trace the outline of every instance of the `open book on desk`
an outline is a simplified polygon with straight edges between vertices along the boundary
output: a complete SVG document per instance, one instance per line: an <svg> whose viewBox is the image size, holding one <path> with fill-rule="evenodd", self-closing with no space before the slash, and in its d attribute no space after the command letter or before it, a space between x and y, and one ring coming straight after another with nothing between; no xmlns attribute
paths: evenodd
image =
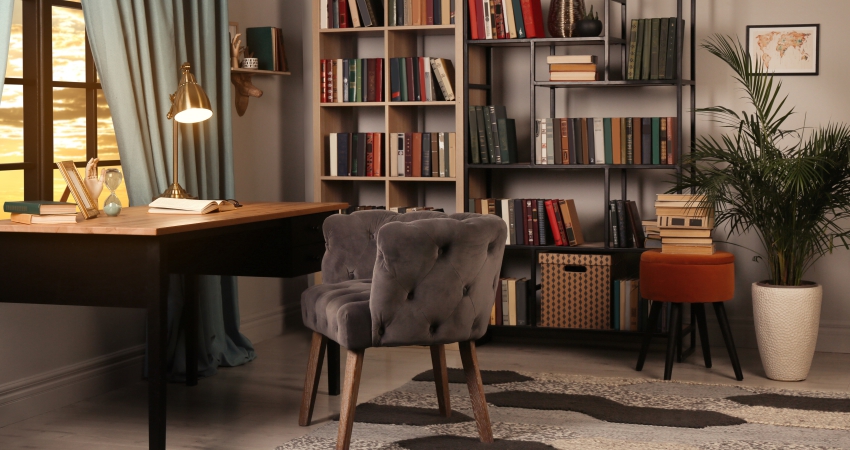
<svg viewBox="0 0 850 450"><path fill-rule="evenodd" d="M180 199L160 197L150 203L148 213L167 214L205 214L218 211L226 211L236 209L234 204L226 200L210 200Z"/></svg>

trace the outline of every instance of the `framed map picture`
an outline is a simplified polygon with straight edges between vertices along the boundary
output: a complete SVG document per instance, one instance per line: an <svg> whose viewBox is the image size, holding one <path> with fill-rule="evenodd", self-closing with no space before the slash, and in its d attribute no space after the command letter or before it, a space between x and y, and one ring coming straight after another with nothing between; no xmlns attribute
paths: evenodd
<svg viewBox="0 0 850 450"><path fill-rule="evenodd" d="M755 25L747 26L747 48L754 61L759 60L765 73L779 75L818 75L819 67L819 24L807 25Z"/></svg>

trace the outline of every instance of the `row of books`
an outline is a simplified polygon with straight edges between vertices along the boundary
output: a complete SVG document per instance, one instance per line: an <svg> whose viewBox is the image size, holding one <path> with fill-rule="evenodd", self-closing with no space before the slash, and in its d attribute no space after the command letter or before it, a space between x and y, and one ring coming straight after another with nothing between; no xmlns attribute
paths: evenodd
<svg viewBox="0 0 850 450"><path fill-rule="evenodd" d="M490 325L523 326L529 324L527 311L528 309L527 297L529 280L526 278L500 278L496 290L496 296L493 308L491 309Z"/></svg>
<svg viewBox="0 0 850 450"><path fill-rule="evenodd" d="M684 21L679 22L681 26L677 26L677 17L666 18L632 19L628 47L627 71L626 78L630 80L673 80L679 76L677 68L678 44L682 40L681 32L684 28Z"/></svg>
<svg viewBox="0 0 850 450"><path fill-rule="evenodd" d="M506 245L573 246L581 245L585 242L574 200L570 199L511 199L469 198L468 211L477 213L498 215L504 220L508 229L508 235L506 239Z"/></svg>
<svg viewBox="0 0 850 450"><path fill-rule="evenodd" d="M536 120L534 158L537 165L599 164L626 164L671 165L676 164L678 136L677 118L673 117L629 118L549 118Z"/></svg>
<svg viewBox="0 0 850 450"><path fill-rule="evenodd" d="M655 205L658 218L658 227L662 245L662 253L681 254L700 254L711 255L716 251L711 235L714 224L714 214L713 209L698 206L705 198L700 195L676 194L658 194Z"/></svg>
<svg viewBox="0 0 850 450"><path fill-rule="evenodd" d="M469 28L470 38L474 40L489 39L509 39L544 38L545 34L542 13L541 0L468 0Z"/></svg>
<svg viewBox="0 0 850 450"><path fill-rule="evenodd" d="M246 44L245 55L252 55L258 59L258 69L272 71L288 71L288 67L285 52L282 30L276 27L251 27L246 29Z"/></svg>
<svg viewBox="0 0 850 450"><path fill-rule="evenodd" d="M471 164L509 164L517 162L517 144L515 120L507 118L505 105L492 105L488 106L469 106L469 160Z"/></svg>
<svg viewBox="0 0 850 450"><path fill-rule="evenodd" d="M419 57L390 58L391 101L395 102L414 101L455 101L454 76L454 70L451 60L443 58Z"/></svg>
<svg viewBox="0 0 850 450"><path fill-rule="evenodd" d="M611 200L609 203L609 225L612 238L611 243L612 247L617 248L645 248L645 241L646 237L644 233L643 223L635 202L630 200Z"/></svg>
<svg viewBox="0 0 850 450"><path fill-rule="evenodd" d="M547 57L547 63L549 66L550 81L597 81L596 55L552 55Z"/></svg>
<svg viewBox="0 0 850 450"><path fill-rule="evenodd" d="M73 203L46 201L9 201L4 202L3 211L11 214L9 219L13 222L25 224L52 224L75 223L77 214L77 205Z"/></svg>
<svg viewBox="0 0 850 450"><path fill-rule="evenodd" d="M456 146L455 141L457 135L453 132L413 132L411 133L390 133L390 176L397 177L447 177L451 178L456 176Z"/></svg>
<svg viewBox="0 0 850 450"><path fill-rule="evenodd" d="M648 324L648 315L653 301L640 297L639 279L627 279L611 280L611 329L621 331L630 331L645 332L649 326L653 332L667 333L667 317L669 316L671 303L667 302L662 308L659 322L655 324Z"/></svg>
<svg viewBox="0 0 850 450"><path fill-rule="evenodd" d="M382 0L320 0L320 29L375 27L383 26L383 4Z"/></svg>
<svg viewBox="0 0 850 450"><path fill-rule="evenodd" d="M345 176L378 177L383 175L382 169L384 158L384 133L329 133L329 176Z"/></svg>
<svg viewBox="0 0 850 450"><path fill-rule="evenodd" d="M384 84L384 58L368 58L366 59L320 59L321 83L321 103L356 102L383 102Z"/></svg>
<svg viewBox="0 0 850 450"><path fill-rule="evenodd" d="M433 25L447 25L455 23L455 9L457 0L388 0L389 14L388 12L389 26L410 26Z"/></svg>

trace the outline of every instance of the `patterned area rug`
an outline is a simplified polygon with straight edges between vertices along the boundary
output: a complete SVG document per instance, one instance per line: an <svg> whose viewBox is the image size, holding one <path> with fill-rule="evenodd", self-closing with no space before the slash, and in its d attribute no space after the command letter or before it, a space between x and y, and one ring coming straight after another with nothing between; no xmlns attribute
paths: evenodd
<svg viewBox="0 0 850 450"><path fill-rule="evenodd" d="M495 444L480 444L462 371L449 368L452 418L439 417L433 377L430 371L422 373L406 384L357 407L351 450L444 450L454 449L523 450L550 449L613 450L722 449L773 450L850 449L850 395L843 393L786 390L684 382L493 371L482 371L494 435ZM308 435L286 443L276 450L305 449L331 449L335 446L338 422L331 421Z"/></svg>

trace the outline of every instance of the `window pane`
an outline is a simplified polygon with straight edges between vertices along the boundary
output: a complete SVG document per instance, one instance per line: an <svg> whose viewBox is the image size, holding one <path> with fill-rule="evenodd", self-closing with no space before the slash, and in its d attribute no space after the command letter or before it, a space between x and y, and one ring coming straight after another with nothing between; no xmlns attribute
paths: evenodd
<svg viewBox="0 0 850 450"><path fill-rule="evenodd" d="M66 183L57 168L53 170L53 179L54 193L53 197L55 201L59 201L66 187ZM129 201L126 186L126 180L124 180L115 192L121 202L123 207L129 206ZM102 209L104 200L109 196L110 191L104 186L97 202L99 209ZM105 168L118 168L124 174L122 166L98 166L98 178L100 174ZM78 173L80 174L81 178L85 179L85 170L81 168L77 168ZM69 202L74 202L73 196L69 196ZM23 179L21 178L20 184L23 186ZM3 172L0 173L1 178Z"/></svg>
<svg viewBox="0 0 850 450"><path fill-rule="evenodd" d="M3 89L2 97L0 97L0 164L23 162L23 86L17 85L5 85Z"/></svg>
<svg viewBox="0 0 850 450"><path fill-rule="evenodd" d="M53 88L53 95L54 113L53 122L54 156L54 162L70 160L79 161L86 161L86 90L81 88Z"/></svg>
<svg viewBox="0 0 850 450"><path fill-rule="evenodd" d="M23 64L22 53L23 49L22 40L22 11L21 0L15 0L11 29L8 58L6 68L5 76L9 78L23 78Z"/></svg>
<svg viewBox="0 0 850 450"><path fill-rule="evenodd" d="M99 159L103 161L110 160L120 160L117 143L110 112L104 95L102 90L97 90L97 154Z"/></svg>
<svg viewBox="0 0 850 450"><path fill-rule="evenodd" d="M53 81L70 81L85 82L85 26L82 10L58 7L52 7L52 13Z"/></svg>
<svg viewBox="0 0 850 450"><path fill-rule="evenodd" d="M24 199L24 176L22 170L12 170L10 171L0 171L0 204L1 204L7 201L19 201ZM9 219L9 214L4 212L0 208L0 219Z"/></svg>

